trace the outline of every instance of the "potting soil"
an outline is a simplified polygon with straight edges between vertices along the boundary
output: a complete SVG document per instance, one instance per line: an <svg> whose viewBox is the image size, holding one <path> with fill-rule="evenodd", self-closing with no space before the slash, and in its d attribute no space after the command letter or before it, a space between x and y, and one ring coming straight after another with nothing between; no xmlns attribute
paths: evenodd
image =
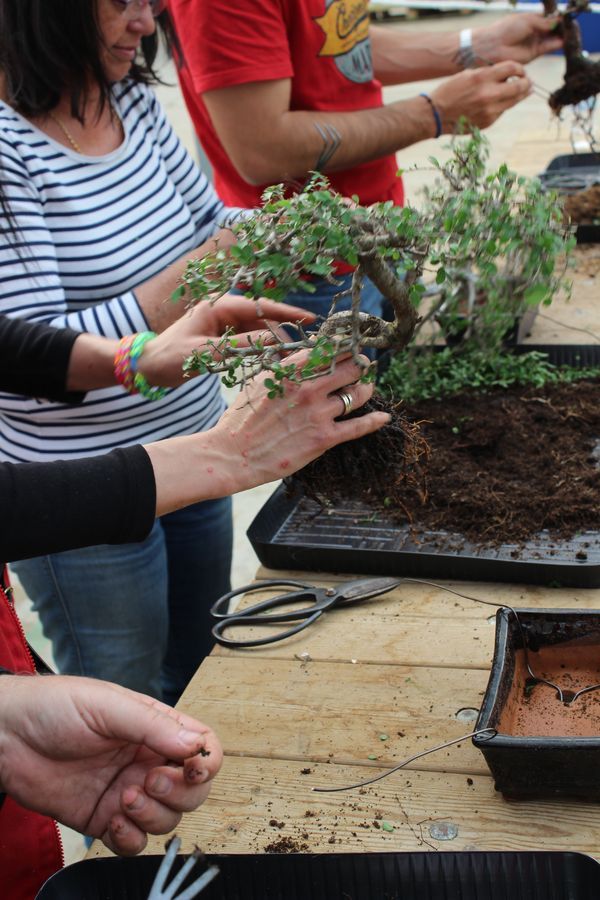
<svg viewBox="0 0 600 900"><path fill-rule="evenodd" d="M546 529L556 541L573 538L580 531L600 531L600 380L564 384L503 389L482 393L471 392L440 400L429 400L401 407L403 415L419 425L431 451L411 460L407 479L407 461L403 454L401 428L395 426L396 448L392 454L385 429L366 438L334 448L299 474L298 480L308 496L333 503L355 499L401 524L410 522L417 536L421 531L461 533L467 541L482 546L523 543Z"/></svg>
<svg viewBox="0 0 600 900"><path fill-rule="evenodd" d="M564 199L564 210L570 221L575 224L595 224L600 222L600 184L596 184L584 190L568 195Z"/></svg>
<svg viewBox="0 0 600 900"><path fill-rule="evenodd" d="M562 703L553 687L541 683L530 685L526 667L524 652L520 648L515 655L515 676L497 727L499 733L517 736L560 737L598 737L600 733L600 690L581 695L571 704ZM528 661L534 674L555 684L565 691L576 692L600 682L600 645L575 640L541 647L538 652L528 651Z"/></svg>

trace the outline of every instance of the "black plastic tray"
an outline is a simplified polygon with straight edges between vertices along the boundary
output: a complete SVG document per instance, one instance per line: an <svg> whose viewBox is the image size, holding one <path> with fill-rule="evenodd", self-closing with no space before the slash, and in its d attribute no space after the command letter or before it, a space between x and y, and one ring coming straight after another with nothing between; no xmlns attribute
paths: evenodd
<svg viewBox="0 0 600 900"><path fill-rule="evenodd" d="M576 853L548 852L446 852L442 853L398 853L249 855L210 857L221 868L221 874L200 896L201 900L597 900L600 890L600 866L590 857ZM146 900L161 858L148 856L129 859L113 858L81 861L63 870L49 880L38 895L36 900Z"/></svg>
<svg viewBox="0 0 600 900"><path fill-rule="evenodd" d="M271 568L402 576L430 579L512 582L586 588L600 587L600 534L584 531L568 542L559 543L542 534L539 538L524 545L505 544L493 549L481 548L466 542L462 536L441 532L422 532L417 544L408 527L385 521L383 514L375 516L368 507L348 502L326 510L313 501L298 495L288 496L285 486L280 486L262 508L249 527L247 535L261 563Z"/></svg>
<svg viewBox="0 0 600 900"><path fill-rule="evenodd" d="M548 165L545 171L538 176L544 186L560 193L574 193L590 187L594 184L600 183L600 153L582 153L580 154L566 154L555 157ZM576 229L576 238L578 243L595 243L600 242L600 225L590 224L579 224Z"/></svg>
<svg viewBox="0 0 600 900"><path fill-rule="evenodd" d="M274 568L331 571L350 573L381 574L438 579L510 582L589 588L600 587L600 533L583 531L571 540L560 542L543 533L525 545L505 544L495 548L483 548L466 542L460 534L421 531L416 541L408 526L401 526L364 506L349 502L324 510L316 503L298 494L289 496L286 487L280 486L262 508L249 527L247 535L262 564ZM545 353L553 365L600 366L600 345L527 345L514 347L518 353L534 350Z"/></svg>

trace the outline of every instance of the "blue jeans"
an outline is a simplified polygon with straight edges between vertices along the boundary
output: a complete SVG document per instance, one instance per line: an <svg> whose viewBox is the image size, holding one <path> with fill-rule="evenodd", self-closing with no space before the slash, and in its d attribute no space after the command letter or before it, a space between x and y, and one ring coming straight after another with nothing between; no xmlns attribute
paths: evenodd
<svg viewBox="0 0 600 900"><path fill-rule="evenodd" d="M45 635L51 640L57 667L62 674L76 674L105 679L164 700L173 705L212 646L210 607L220 596L230 590L230 571L232 547L231 497L197 504L160 518L145 541L137 544L96 546L22 561L13 565L42 622Z"/></svg>
<svg viewBox="0 0 600 900"><path fill-rule="evenodd" d="M339 285L333 285L322 279L313 282L316 289L316 293L308 293L301 290L286 295L285 302L302 307L324 318L326 317L331 308L333 298L337 293L351 289L352 273L335 277ZM361 301L361 311L375 315L382 316L383 296L375 285L368 279L364 279ZM336 305L336 311L351 309L351 295L347 294Z"/></svg>

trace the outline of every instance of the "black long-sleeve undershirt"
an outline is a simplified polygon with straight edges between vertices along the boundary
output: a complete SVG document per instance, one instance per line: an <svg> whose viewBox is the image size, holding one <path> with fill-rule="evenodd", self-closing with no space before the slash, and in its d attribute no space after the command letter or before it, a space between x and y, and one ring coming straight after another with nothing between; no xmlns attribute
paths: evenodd
<svg viewBox="0 0 600 900"><path fill-rule="evenodd" d="M65 402L77 402L83 399L84 393L68 392L65 387L70 356L73 345L79 333L70 329L58 329L42 324L0 316L0 389L7 392L32 397L38 397Z"/></svg>
<svg viewBox="0 0 600 900"><path fill-rule="evenodd" d="M98 544L138 542L147 537L155 517L156 492L154 474L150 460L142 446L136 446L85 459L40 463L0 463L0 560L9 561ZM66 391L65 387L70 355L77 333L68 329L58 330L44 325L0 316L0 389L15 393L43 397L64 402L77 402L84 395Z"/></svg>

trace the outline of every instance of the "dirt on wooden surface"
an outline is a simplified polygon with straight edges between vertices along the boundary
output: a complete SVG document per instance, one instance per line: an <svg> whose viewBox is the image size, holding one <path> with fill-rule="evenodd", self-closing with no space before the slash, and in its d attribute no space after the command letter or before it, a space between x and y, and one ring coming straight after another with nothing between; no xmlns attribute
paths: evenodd
<svg viewBox="0 0 600 900"><path fill-rule="evenodd" d="M430 453L411 460L408 466L400 447L395 456L382 454L379 444L385 437L385 429L358 442L350 442L332 450L298 474L303 491L319 501L357 500L403 524L409 520L417 531L441 531L461 534L469 541L486 547L507 543L524 543L545 529L556 539L569 539L581 531L600 531L600 379L569 384L496 390L485 394L472 393L400 407L410 421L421 423L421 433L429 445Z"/></svg>

